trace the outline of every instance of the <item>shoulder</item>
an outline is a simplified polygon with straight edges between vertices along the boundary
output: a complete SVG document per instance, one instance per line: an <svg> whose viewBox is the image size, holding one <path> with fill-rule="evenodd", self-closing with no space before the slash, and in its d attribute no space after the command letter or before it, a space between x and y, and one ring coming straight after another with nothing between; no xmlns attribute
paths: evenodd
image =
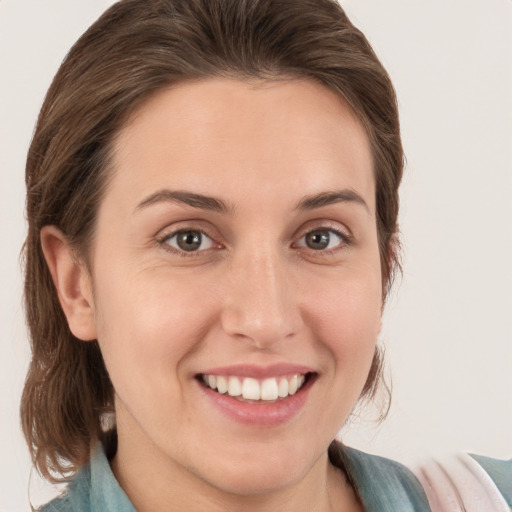
<svg viewBox="0 0 512 512"><path fill-rule="evenodd" d="M343 463L365 507L368 512L431 512L426 495L420 483L414 474L401 463L384 457L368 454L352 448L342 447L343 455Z"/></svg>
<svg viewBox="0 0 512 512"><path fill-rule="evenodd" d="M70 482L67 488L61 496L43 506L38 512L136 512L129 499L120 486L111 470L109 463L101 443L97 443L91 454L91 461L80 470Z"/></svg>
<svg viewBox="0 0 512 512"><path fill-rule="evenodd" d="M91 475L90 466L88 465L83 468L75 475L61 495L39 509L38 512L90 512L91 508L90 504L91 490Z"/></svg>
<svg viewBox="0 0 512 512"><path fill-rule="evenodd" d="M427 459L412 470L397 461L341 446L343 463L368 512L407 511L429 511L436 512L449 510L454 512L463 511L509 512L512 508L512 460L502 460L476 455L461 454Z"/></svg>
<svg viewBox="0 0 512 512"><path fill-rule="evenodd" d="M427 459L417 466L415 471L426 492L432 507L433 512L448 510L460 511L465 510L483 510L491 512L509 512L512 507L512 460L502 460L476 455L458 454Z"/></svg>
<svg viewBox="0 0 512 512"><path fill-rule="evenodd" d="M471 456L486 472L492 480L503 496L508 506L512 508L512 459L507 460L503 460L472 454Z"/></svg>

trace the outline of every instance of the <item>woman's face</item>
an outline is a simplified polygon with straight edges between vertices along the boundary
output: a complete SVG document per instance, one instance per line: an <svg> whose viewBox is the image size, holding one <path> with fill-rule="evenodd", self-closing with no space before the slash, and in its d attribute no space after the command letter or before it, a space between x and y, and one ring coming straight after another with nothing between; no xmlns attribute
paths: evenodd
<svg viewBox="0 0 512 512"><path fill-rule="evenodd" d="M115 390L119 443L118 460L137 460L162 473L172 468L206 484L235 493L261 493L301 481L326 462L326 449L352 410L366 380L381 322L381 276L375 215L375 190L369 141L360 123L337 95L316 83L298 80L251 84L227 79L213 79L176 86L152 97L130 120L116 139L113 162L114 174L100 207L92 254L93 324Z"/></svg>

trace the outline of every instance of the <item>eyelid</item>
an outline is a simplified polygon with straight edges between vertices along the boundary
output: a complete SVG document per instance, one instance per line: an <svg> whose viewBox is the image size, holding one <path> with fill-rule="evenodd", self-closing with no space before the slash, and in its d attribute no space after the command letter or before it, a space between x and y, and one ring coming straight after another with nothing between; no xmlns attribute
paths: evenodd
<svg viewBox="0 0 512 512"><path fill-rule="evenodd" d="M183 229L175 232L165 237L164 237L163 241L178 251L183 250L178 247L174 247L170 242L172 239L177 238L178 235L182 233L193 232L198 232L201 236L201 245L204 241L206 238L210 243L208 248L202 249L198 249L194 251L189 252L200 252L209 249L215 242L207 234L202 231L196 230ZM183 251L186 252L188 251Z"/></svg>
<svg viewBox="0 0 512 512"><path fill-rule="evenodd" d="M321 231L326 231L330 233L335 235L340 241L338 245L351 243L342 232L329 228L318 228L310 230L305 233L299 238L299 242L303 240L306 236L312 232ZM327 248L322 250L318 249L316 250L309 247L304 243L296 243L296 246L300 247L304 247L308 249L314 250L316 252L327 252L338 249L336 248Z"/></svg>
<svg viewBox="0 0 512 512"><path fill-rule="evenodd" d="M173 225L163 229L155 238L157 243L165 250L179 256L191 257L208 252L213 249L220 249L224 246L216 240L220 237L210 232L214 230L208 230L201 226L204 222L190 221L181 221ZM171 238L182 232L186 232L187 231L194 231L199 233L210 240L212 245L207 248L194 251L186 251L171 245L168 242Z"/></svg>
<svg viewBox="0 0 512 512"><path fill-rule="evenodd" d="M338 234L345 239L350 240L354 238L354 237L351 231L347 226L340 222L326 219L315 219L304 224L296 231L296 238L300 238L306 234L312 231L319 230L328 230Z"/></svg>
<svg viewBox="0 0 512 512"><path fill-rule="evenodd" d="M316 221L309 222L298 231L298 236L295 238L296 242L294 242L292 246L303 248L316 254L321 255L321 254L325 255L342 250L354 244L355 240L349 228L340 223L327 220L318 220ZM339 245L333 248L321 250L316 250L308 247L307 245L303 244L298 245L298 241L303 240L305 236L314 231L328 231L334 234L342 240Z"/></svg>

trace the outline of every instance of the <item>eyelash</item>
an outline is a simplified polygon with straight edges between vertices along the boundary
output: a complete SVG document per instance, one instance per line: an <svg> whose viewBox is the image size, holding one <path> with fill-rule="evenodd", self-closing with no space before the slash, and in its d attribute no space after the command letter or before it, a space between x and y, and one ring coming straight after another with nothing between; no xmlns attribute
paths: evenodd
<svg viewBox="0 0 512 512"><path fill-rule="evenodd" d="M334 247L330 249L314 249L309 247L303 246L298 246L308 249L312 253L316 255L323 256L329 256L344 250L352 245L353 245L354 241L353 237L345 232L331 227L324 226L321 226L311 229L310 229L303 234L299 239L300 240L304 239L308 235L317 232L328 232L329 234L333 234L340 239L340 242Z"/></svg>
<svg viewBox="0 0 512 512"><path fill-rule="evenodd" d="M222 245L214 241L214 238L207 234L204 230L195 228L181 228L176 230L169 233L164 234L157 240L159 244L165 250L171 253L180 257L193 257L199 254L209 250L210 248L197 251L188 251L173 247L169 243L170 240L175 237L181 233L185 233L190 232L197 233L204 237L208 238L212 243L212 245L216 245L216 248L222 248Z"/></svg>
<svg viewBox="0 0 512 512"><path fill-rule="evenodd" d="M166 233L157 239L158 244L165 250L180 257L197 257L198 254L209 251L212 247L200 250L188 251L173 247L169 243L170 240L180 234L190 232L197 233L204 237L208 238L211 242L215 249L220 249L224 247L221 244L215 241L213 237L209 235L203 229L191 228L185 227ZM328 256L334 254L347 248L354 244L354 240L352 236L340 230L325 226L320 226L309 230L302 234L298 240L303 240L309 234L317 232L327 232L334 235L340 239L340 243L336 247L329 249L313 249L304 245L299 245L296 241L291 247L296 247L303 248L309 251L313 254L321 256Z"/></svg>

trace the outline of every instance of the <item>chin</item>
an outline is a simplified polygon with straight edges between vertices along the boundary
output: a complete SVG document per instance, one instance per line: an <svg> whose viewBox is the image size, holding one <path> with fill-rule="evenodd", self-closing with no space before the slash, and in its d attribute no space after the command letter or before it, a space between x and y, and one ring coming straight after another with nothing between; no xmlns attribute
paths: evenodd
<svg viewBox="0 0 512 512"><path fill-rule="evenodd" d="M276 448L272 443L264 444L258 448L253 444L249 450L241 449L237 457L235 452L222 457L216 457L208 459L217 461L214 468L202 468L202 479L212 486L229 494L241 496L255 496L277 492L285 489L301 481L312 469L317 462L313 456L312 450L301 450L299 445L296 441L291 451L288 446L282 445ZM324 452L327 457L327 447Z"/></svg>
<svg viewBox="0 0 512 512"><path fill-rule="evenodd" d="M255 464L237 466L233 466L231 471L227 471L210 480L210 484L219 489L230 494L240 496L251 496L266 495L281 491L292 486L301 480L306 472L299 468L288 465L282 468L269 467L269 465L258 462L253 463Z"/></svg>

